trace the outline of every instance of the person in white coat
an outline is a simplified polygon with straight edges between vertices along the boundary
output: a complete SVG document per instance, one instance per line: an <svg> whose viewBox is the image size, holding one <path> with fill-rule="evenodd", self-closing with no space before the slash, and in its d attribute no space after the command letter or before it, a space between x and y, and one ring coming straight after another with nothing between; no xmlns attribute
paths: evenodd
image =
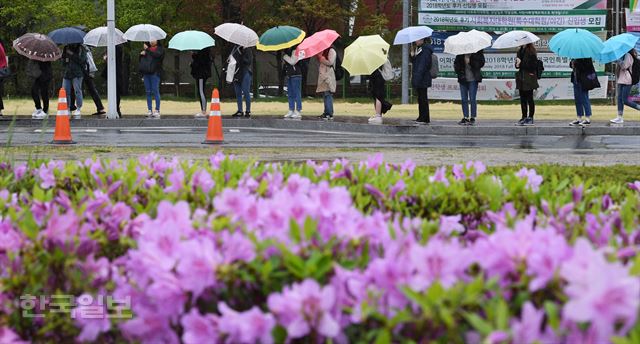
<svg viewBox="0 0 640 344"><path fill-rule="evenodd" d="M301 93L302 89L302 63L295 52L295 47L291 47L283 56L283 66L285 75L287 79L287 93L289 110L284 117L286 119L301 119L302 103Z"/></svg>
<svg viewBox="0 0 640 344"><path fill-rule="evenodd" d="M332 120L334 112L333 107L333 93L335 93L337 81L336 82L335 69L334 71L337 55L336 50L332 47L330 47L317 56L319 64L318 81L316 93L320 93L323 95L324 105L324 111L320 118L326 120Z"/></svg>

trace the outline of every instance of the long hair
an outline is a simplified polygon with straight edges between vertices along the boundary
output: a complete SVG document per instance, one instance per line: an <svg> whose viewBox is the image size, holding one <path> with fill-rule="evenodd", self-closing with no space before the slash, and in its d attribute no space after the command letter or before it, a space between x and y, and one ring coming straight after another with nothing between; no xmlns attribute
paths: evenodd
<svg viewBox="0 0 640 344"><path fill-rule="evenodd" d="M532 43L530 43L526 45L524 49L525 49L525 53L532 55L536 55L537 53L537 51L534 44Z"/></svg>

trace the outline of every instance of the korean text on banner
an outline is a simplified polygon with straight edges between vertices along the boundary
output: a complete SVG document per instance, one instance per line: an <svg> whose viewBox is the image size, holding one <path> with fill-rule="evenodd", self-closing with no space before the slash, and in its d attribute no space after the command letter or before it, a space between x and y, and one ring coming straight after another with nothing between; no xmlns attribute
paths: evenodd
<svg viewBox="0 0 640 344"><path fill-rule="evenodd" d="M599 9L606 10L607 6L606 0L528 0L525 5L522 0L477 0L473 1L465 0L421 0L419 8L421 11L438 10L454 10L458 9L469 10L518 10L526 6L527 9L534 10L560 10L583 9Z"/></svg>

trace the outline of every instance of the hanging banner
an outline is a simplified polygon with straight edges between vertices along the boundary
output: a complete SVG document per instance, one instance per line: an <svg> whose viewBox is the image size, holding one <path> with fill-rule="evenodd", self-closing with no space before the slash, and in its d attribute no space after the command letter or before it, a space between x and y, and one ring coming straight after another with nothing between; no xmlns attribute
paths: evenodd
<svg viewBox="0 0 640 344"><path fill-rule="evenodd" d="M447 31L465 31L473 28L484 31L500 31L523 30L534 32L558 32L568 28L580 28L592 31L604 31L606 24L606 10L579 10L557 11L495 11L487 12L459 10L445 10L443 11L422 12L418 13L418 24L428 26L436 30Z"/></svg>
<svg viewBox="0 0 640 344"><path fill-rule="evenodd" d="M521 0L476 0L472 1L468 0L421 0L419 10L423 11L436 10L454 10L458 9L469 10L517 10L521 9L534 10L560 10L583 9L598 9L607 10L607 0L529 0L525 1Z"/></svg>
<svg viewBox="0 0 640 344"><path fill-rule="evenodd" d="M502 100L507 101L519 99L519 93L516 87L514 79L485 79L479 84L477 96L477 100ZM537 100L554 100L573 99L573 86L569 79L563 78L551 78L538 80L540 87L534 91L534 98ZM433 80L432 86L429 90L429 98L443 100L460 100L459 85L456 78L437 78ZM602 87L590 91L589 95L591 99L605 99L607 94L607 88L608 84L606 75L598 78Z"/></svg>
<svg viewBox="0 0 640 344"><path fill-rule="evenodd" d="M484 76L488 78L513 78L516 71L515 66L515 53L493 53L489 54L485 54L485 65L482 69ZM538 53L538 58L543 61L545 70L543 74L544 78L553 77L570 77L572 71L569 65L571 59L557 56L553 53ZM455 56L443 53L435 53L438 57L439 69L440 76L447 77L455 77L456 75L453 68ZM594 61L594 67L599 74L604 74L605 66Z"/></svg>
<svg viewBox="0 0 640 344"><path fill-rule="evenodd" d="M432 45L434 52L439 53L444 52L444 43L447 38L458 33L459 32L443 31L434 31L431 37ZM550 52L548 45L549 40L553 37L554 33L538 33L537 36L541 39L533 44L538 52ZM494 49L490 47L485 49L485 53L497 52L501 53L510 52L516 53L517 48L503 49ZM604 41L607 39L607 31L592 32ZM495 41L500 35L498 34L491 34L493 41Z"/></svg>
<svg viewBox="0 0 640 344"><path fill-rule="evenodd" d="M626 27L626 31L629 32L636 32L640 31L640 12L632 12L628 9L625 9Z"/></svg>

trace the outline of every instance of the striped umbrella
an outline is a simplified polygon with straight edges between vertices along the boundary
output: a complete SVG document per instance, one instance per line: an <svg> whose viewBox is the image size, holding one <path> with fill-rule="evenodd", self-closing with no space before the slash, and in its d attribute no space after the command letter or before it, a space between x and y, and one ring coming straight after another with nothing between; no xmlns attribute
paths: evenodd
<svg viewBox="0 0 640 344"><path fill-rule="evenodd" d="M304 31L298 28L290 26L277 26L268 30L262 34L257 45L257 49L263 51L276 51L286 49L296 45L303 41L306 35Z"/></svg>

